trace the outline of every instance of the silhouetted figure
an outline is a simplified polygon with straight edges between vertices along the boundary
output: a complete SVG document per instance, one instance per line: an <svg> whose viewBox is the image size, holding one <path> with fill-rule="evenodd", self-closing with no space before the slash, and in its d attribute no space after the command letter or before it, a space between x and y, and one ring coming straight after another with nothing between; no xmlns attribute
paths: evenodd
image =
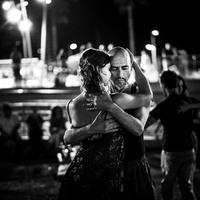
<svg viewBox="0 0 200 200"><path fill-rule="evenodd" d="M42 139L43 133L42 128L43 120L41 116L41 115L38 114L36 108L33 108L33 113L32 113L27 117L26 121L28 126L29 134L29 150L30 156L36 157L37 158L42 152Z"/></svg>
<svg viewBox="0 0 200 200"><path fill-rule="evenodd" d="M193 131L193 113L191 109L183 113L179 112L178 108L185 104L192 104L191 98L183 93L180 87L180 80L178 76L174 71L166 70L161 73L160 80L161 86L165 95L164 99L157 103L157 105L151 110L150 115L146 127L151 124L159 120L160 120L163 126L163 140L161 156L161 169L163 177L161 182L162 190L162 196L163 200L173 200L173 193L174 185L177 180L183 199L196 200L194 192L193 179L195 168L196 162L195 147Z"/></svg>
<svg viewBox="0 0 200 200"><path fill-rule="evenodd" d="M185 78L188 74L189 72L189 67L188 69L189 65L189 57L187 52L185 51L187 50L182 49L180 50L178 50L178 70L179 74Z"/></svg>
<svg viewBox="0 0 200 200"><path fill-rule="evenodd" d="M17 87L21 86L22 77L20 73L21 65L22 54L21 53L18 48L18 45L15 45L13 48L13 50L10 55L10 57L12 60L12 65L13 71L15 82L15 86Z"/></svg>
<svg viewBox="0 0 200 200"><path fill-rule="evenodd" d="M12 109L10 105L8 104L3 104L3 112L1 116L0 117L0 142L1 152L5 160L8 161L12 160L16 158L18 152L17 149L18 151L19 138L17 130L19 129L21 121L18 115L12 113Z"/></svg>
<svg viewBox="0 0 200 200"><path fill-rule="evenodd" d="M177 60L178 58L177 49L170 44L171 43L166 43L164 47L161 52L162 60L162 64L163 70L167 70L169 67L174 65L177 66Z"/></svg>
<svg viewBox="0 0 200 200"><path fill-rule="evenodd" d="M49 130L51 135L47 145L47 151L49 151L54 155L56 155L59 150L60 141L61 142L63 142L63 139L64 133L66 129L66 121L67 121L65 117L64 118L63 109L61 106L54 106L51 111L50 126Z"/></svg>
<svg viewBox="0 0 200 200"><path fill-rule="evenodd" d="M57 56L57 60L58 66L64 69L65 68L67 68L67 63L66 63L68 56L64 49L61 48L59 51L58 55Z"/></svg>
<svg viewBox="0 0 200 200"><path fill-rule="evenodd" d="M185 104L179 107L178 110L182 114L189 110L192 110L193 114L193 135L192 133L193 138L194 146L195 144L196 162L197 166L200 166L200 153L198 152L199 150L200 132L200 100L194 97L190 96L189 90L185 80L182 76L178 75L180 88L181 93L190 97L191 101L191 103L189 104Z"/></svg>

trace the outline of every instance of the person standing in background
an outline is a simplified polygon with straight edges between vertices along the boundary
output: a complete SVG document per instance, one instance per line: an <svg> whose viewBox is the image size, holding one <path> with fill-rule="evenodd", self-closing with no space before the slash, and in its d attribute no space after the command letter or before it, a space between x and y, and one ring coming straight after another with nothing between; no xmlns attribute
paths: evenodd
<svg viewBox="0 0 200 200"><path fill-rule="evenodd" d="M166 43L164 47L161 52L162 60L162 67L163 69L161 70L168 70L170 66L176 66L177 69L178 61L178 53L176 48L171 45L171 43Z"/></svg>
<svg viewBox="0 0 200 200"><path fill-rule="evenodd" d="M0 117L0 133L1 133L0 137L1 143L0 145L2 149L2 154L5 159L10 161L11 160L15 159L18 151L18 141L19 139L18 132L17 132L20 126L21 121L20 117L16 114L13 114L11 106L8 104L3 104L3 112L1 116Z"/></svg>
<svg viewBox="0 0 200 200"><path fill-rule="evenodd" d="M56 58L57 60L58 66L62 68L63 69L67 69L67 63L66 62L68 57L67 54L63 48L62 47L59 51L59 52Z"/></svg>
<svg viewBox="0 0 200 200"><path fill-rule="evenodd" d="M182 114L177 109L182 105L187 104L191 104L192 102L189 96L184 94L180 85L180 81L178 75L174 72L170 70L164 70L160 76L160 81L163 92L165 96L164 99L157 103L157 105L150 111L150 115L145 127L146 128L158 120L162 122L164 133L163 131L164 138L162 147L161 158L161 169L163 177L161 183L162 189L161 187L162 196L163 200L173 200L173 193L174 185L177 179L180 190L182 194L183 199L192 200L197 200L194 192L193 179L196 164L195 145L193 141L193 113L191 109Z"/></svg>
<svg viewBox="0 0 200 200"><path fill-rule="evenodd" d="M54 155L55 154L59 151L59 149L60 142L63 142L63 139L64 133L67 127L66 126L67 119L66 118L64 115L63 111L63 107L57 105L53 107L51 111L50 126L50 132L51 136L48 143L48 148L52 149Z"/></svg>
<svg viewBox="0 0 200 200"><path fill-rule="evenodd" d="M22 77L20 73L21 65L22 54L21 53L19 49L19 42L16 42L16 44L13 48L12 53L11 51L10 57L12 60L12 65L14 77L15 83L15 87L20 87L21 85Z"/></svg>
<svg viewBox="0 0 200 200"><path fill-rule="evenodd" d="M29 114L26 120L27 126L28 124L29 140L29 145L30 155L34 158L39 158L42 152L42 141L43 131L42 129L43 119L41 115L37 113L37 108L35 107L32 108L32 113Z"/></svg>

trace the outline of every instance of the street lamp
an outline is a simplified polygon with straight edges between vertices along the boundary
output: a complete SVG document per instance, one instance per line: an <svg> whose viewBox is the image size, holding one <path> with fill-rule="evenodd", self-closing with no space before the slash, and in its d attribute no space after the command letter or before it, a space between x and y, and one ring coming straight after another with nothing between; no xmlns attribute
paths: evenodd
<svg viewBox="0 0 200 200"><path fill-rule="evenodd" d="M31 23L27 16L26 6L28 5L28 2L23 0L20 0L20 4L15 5L15 2L13 1L7 1L3 3L2 8L7 12L7 16L8 22L10 22L16 24L18 23L19 28L22 36L23 48L24 57L27 58L27 57L31 58L32 56L32 50L30 36L30 26L22 26L23 23L27 23L30 25ZM19 8L20 6L21 10Z"/></svg>
<svg viewBox="0 0 200 200"><path fill-rule="evenodd" d="M30 31L31 23L27 16L27 12L26 7L28 4L28 2L23 0L20 0L21 12L22 10L23 23L24 25L28 25L27 28L24 29L26 39L28 51L28 57L31 58L32 58L32 48L31 44Z"/></svg>
<svg viewBox="0 0 200 200"><path fill-rule="evenodd" d="M151 43L154 47L151 51L152 58L152 62L156 69L158 70L157 59L157 53L156 40L156 36L160 35L159 34L159 31L155 30L152 30L150 35Z"/></svg>
<svg viewBox="0 0 200 200"><path fill-rule="evenodd" d="M11 8L12 4L12 3L13 2L7 1L2 4L2 8L5 10L9 10Z"/></svg>
<svg viewBox="0 0 200 200"><path fill-rule="evenodd" d="M151 33L151 37L150 35L151 39L151 45L152 43L155 47L156 45L156 36L160 35L159 34L159 31L157 30L152 30Z"/></svg>
<svg viewBox="0 0 200 200"><path fill-rule="evenodd" d="M40 54L40 58L45 64L46 58L46 43L47 27L47 4L50 4L51 2L51 0L37 0L43 4L43 13L42 20L41 35L41 45Z"/></svg>

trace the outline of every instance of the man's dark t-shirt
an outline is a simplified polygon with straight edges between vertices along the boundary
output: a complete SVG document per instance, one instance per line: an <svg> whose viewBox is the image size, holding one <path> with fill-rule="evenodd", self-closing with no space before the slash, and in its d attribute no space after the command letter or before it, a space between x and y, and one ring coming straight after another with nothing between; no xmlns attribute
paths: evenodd
<svg viewBox="0 0 200 200"><path fill-rule="evenodd" d="M125 135L124 138L125 157L126 162L127 161L136 160L141 158L144 156L145 152L144 144L143 133L139 136L136 136L131 133L124 128ZM134 94L132 93L137 93L137 85L133 84L134 85L129 85L129 87L124 90L123 93ZM129 109L131 110L126 110L127 113L133 116L134 116L134 110L136 109Z"/></svg>
<svg viewBox="0 0 200 200"><path fill-rule="evenodd" d="M192 131L193 115L192 110L189 110L182 114L178 112L178 106L180 106L186 103L190 104L192 100L191 99L191 98L185 95L169 95L156 105L150 113L151 116L156 119L160 119L161 122L163 126L164 134L164 138L163 149L170 152L185 151L189 150L193 148L192 136L191 135Z"/></svg>

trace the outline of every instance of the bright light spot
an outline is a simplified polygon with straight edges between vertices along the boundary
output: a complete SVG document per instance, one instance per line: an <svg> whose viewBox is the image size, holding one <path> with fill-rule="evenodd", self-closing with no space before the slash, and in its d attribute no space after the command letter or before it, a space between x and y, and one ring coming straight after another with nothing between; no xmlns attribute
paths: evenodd
<svg viewBox="0 0 200 200"><path fill-rule="evenodd" d="M69 151L70 150L66 149L63 151L67 154Z"/></svg>
<svg viewBox="0 0 200 200"><path fill-rule="evenodd" d="M15 83L14 78L1 78L0 81L0 88L10 88L14 87Z"/></svg>
<svg viewBox="0 0 200 200"><path fill-rule="evenodd" d="M77 44L73 43L70 45L70 49L73 50L75 50L77 48Z"/></svg>
<svg viewBox="0 0 200 200"><path fill-rule="evenodd" d="M26 71L25 68L21 68L20 71L21 76L25 76L26 75Z"/></svg>
<svg viewBox="0 0 200 200"><path fill-rule="evenodd" d="M8 20L12 23L16 23L20 21L21 17L21 11L16 8L13 8L9 10L7 14L7 16Z"/></svg>
<svg viewBox="0 0 200 200"><path fill-rule="evenodd" d="M155 46L151 44L148 44L144 47L148 50L151 51L155 50Z"/></svg>
<svg viewBox="0 0 200 200"><path fill-rule="evenodd" d="M11 7L11 2L7 1L2 4L2 8L5 10L9 10Z"/></svg>
<svg viewBox="0 0 200 200"><path fill-rule="evenodd" d="M196 55L192 55L192 59L195 60L196 60Z"/></svg>
<svg viewBox="0 0 200 200"><path fill-rule="evenodd" d="M35 77L41 77L42 73L42 70L40 69L34 69L33 73Z"/></svg>
<svg viewBox="0 0 200 200"><path fill-rule="evenodd" d="M108 52L109 51L115 46L113 44L109 44L107 48L108 48Z"/></svg>
<svg viewBox="0 0 200 200"><path fill-rule="evenodd" d="M32 26L32 22L29 20L24 20L20 22L19 25L19 29L22 31L30 30L31 26Z"/></svg>
<svg viewBox="0 0 200 200"><path fill-rule="evenodd" d="M18 94L22 94L24 90L23 89L19 89L16 91Z"/></svg>
<svg viewBox="0 0 200 200"><path fill-rule="evenodd" d="M51 0L46 0L46 4L50 4L51 2Z"/></svg>
<svg viewBox="0 0 200 200"><path fill-rule="evenodd" d="M153 34L151 35L158 36L159 35L159 31L155 30L154 29L151 33Z"/></svg>
<svg viewBox="0 0 200 200"><path fill-rule="evenodd" d="M49 4L51 3L51 0L36 0L39 2Z"/></svg>
<svg viewBox="0 0 200 200"><path fill-rule="evenodd" d="M31 88L34 87L39 87L40 85L40 81L35 79L31 79L33 80L27 80L26 83L27 87Z"/></svg>
<svg viewBox="0 0 200 200"><path fill-rule="evenodd" d="M28 6L28 1L24 1L23 4L25 7Z"/></svg>
<svg viewBox="0 0 200 200"><path fill-rule="evenodd" d="M102 44L100 44L99 47L100 50L105 50L105 46Z"/></svg>
<svg viewBox="0 0 200 200"><path fill-rule="evenodd" d="M65 86L68 87L76 87L80 86L80 81L78 76L77 75L73 75L71 74L66 77Z"/></svg>

